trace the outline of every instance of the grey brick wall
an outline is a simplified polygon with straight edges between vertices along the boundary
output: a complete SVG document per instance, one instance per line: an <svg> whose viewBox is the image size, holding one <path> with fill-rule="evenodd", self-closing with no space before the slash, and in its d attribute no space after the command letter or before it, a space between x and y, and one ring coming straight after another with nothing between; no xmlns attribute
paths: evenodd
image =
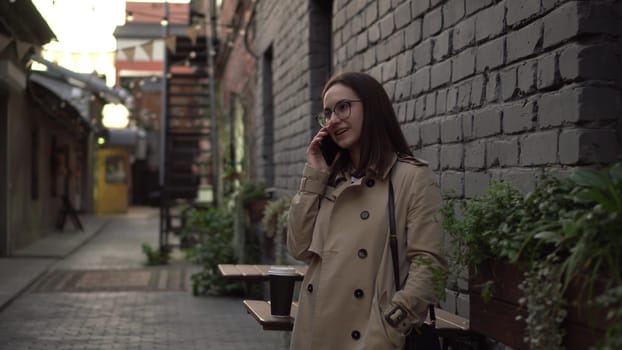
<svg viewBox="0 0 622 350"><path fill-rule="evenodd" d="M555 0L334 0L332 22L332 71L357 70L368 72L382 82L392 98L406 136L417 155L427 160L438 175L445 197L468 198L484 193L492 181L510 181L524 191L531 190L542 167L564 172L578 166L613 162L622 158L622 112L620 67L621 47L620 34L622 5L616 0L581 1ZM316 88L311 89L312 83L325 78L316 76L310 69L317 48L309 44L310 33L318 29L310 26L308 0L278 1L260 1L256 20L258 48L274 45L274 77L276 186L284 192L293 192L297 187L306 147L315 127L307 119L320 108ZM468 299L460 295L448 302L453 310L468 310Z"/></svg>

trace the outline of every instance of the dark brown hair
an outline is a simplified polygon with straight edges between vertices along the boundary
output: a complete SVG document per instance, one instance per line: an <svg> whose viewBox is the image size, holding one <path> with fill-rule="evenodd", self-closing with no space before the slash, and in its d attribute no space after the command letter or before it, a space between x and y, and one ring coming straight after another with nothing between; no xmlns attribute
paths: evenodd
<svg viewBox="0 0 622 350"><path fill-rule="evenodd" d="M391 102L383 86L375 79L368 74L357 72L344 72L332 77L325 85L322 94L322 101L328 89L335 85L341 84L353 90L362 102L364 114L360 139L360 157L359 168L353 170L362 176L370 167L379 175L383 174L391 165L391 157L393 153L412 156L412 153L402 132ZM331 179L337 173L350 170L351 162L349 155L346 151L335 164L331 172Z"/></svg>

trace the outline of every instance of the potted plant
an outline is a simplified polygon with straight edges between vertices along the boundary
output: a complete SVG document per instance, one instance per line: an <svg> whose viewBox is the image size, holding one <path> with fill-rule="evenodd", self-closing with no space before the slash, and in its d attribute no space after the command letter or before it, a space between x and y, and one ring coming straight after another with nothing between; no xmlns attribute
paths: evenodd
<svg viewBox="0 0 622 350"><path fill-rule="evenodd" d="M493 184L487 194L479 198L465 200L458 204L450 200L442 210L445 231L450 235L453 242L448 254L450 262L457 265L447 271L459 271L458 265L470 270L469 290L471 297L471 327L517 349L586 349L593 345L603 349L622 348L622 198L622 166L618 165L602 170L580 169L567 178L559 178L545 174L534 191L524 196L507 184ZM457 279L455 275L450 277L450 281Z"/></svg>
<svg viewBox="0 0 622 350"><path fill-rule="evenodd" d="M264 209L269 199L269 196L263 183L250 181L242 182L239 192L240 201L243 207L247 212L251 222L257 222L262 219Z"/></svg>

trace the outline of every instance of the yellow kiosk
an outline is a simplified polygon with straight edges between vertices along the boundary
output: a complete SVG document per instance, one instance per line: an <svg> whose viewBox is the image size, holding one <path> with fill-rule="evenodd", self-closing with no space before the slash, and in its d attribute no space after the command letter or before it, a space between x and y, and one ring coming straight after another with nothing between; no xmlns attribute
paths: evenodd
<svg viewBox="0 0 622 350"><path fill-rule="evenodd" d="M130 178L128 149L124 147L114 147L98 149L97 160L96 196L96 213L101 214L127 213L129 202L129 186Z"/></svg>

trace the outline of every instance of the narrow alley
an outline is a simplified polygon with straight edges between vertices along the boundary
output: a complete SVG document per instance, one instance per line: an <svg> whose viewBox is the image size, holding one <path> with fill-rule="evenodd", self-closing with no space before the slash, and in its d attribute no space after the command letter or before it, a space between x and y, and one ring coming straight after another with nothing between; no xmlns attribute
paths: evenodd
<svg viewBox="0 0 622 350"><path fill-rule="evenodd" d="M126 215L99 217L95 230L90 238L66 257L54 260L49 264L46 272L41 274L26 289L0 311L0 350L39 349L273 349L284 348L281 332L266 332L246 313L240 299L224 297L193 297L191 290L190 273L198 268L191 265L178 253L168 265L157 267L145 267L145 257L141 250L143 242L157 247L158 231L158 212L156 208L131 208ZM26 261L42 258L30 255L30 257L4 259L5 269L7 260ZM71 231L54 233L60 241L62 235L72 235Z"/></svg>

